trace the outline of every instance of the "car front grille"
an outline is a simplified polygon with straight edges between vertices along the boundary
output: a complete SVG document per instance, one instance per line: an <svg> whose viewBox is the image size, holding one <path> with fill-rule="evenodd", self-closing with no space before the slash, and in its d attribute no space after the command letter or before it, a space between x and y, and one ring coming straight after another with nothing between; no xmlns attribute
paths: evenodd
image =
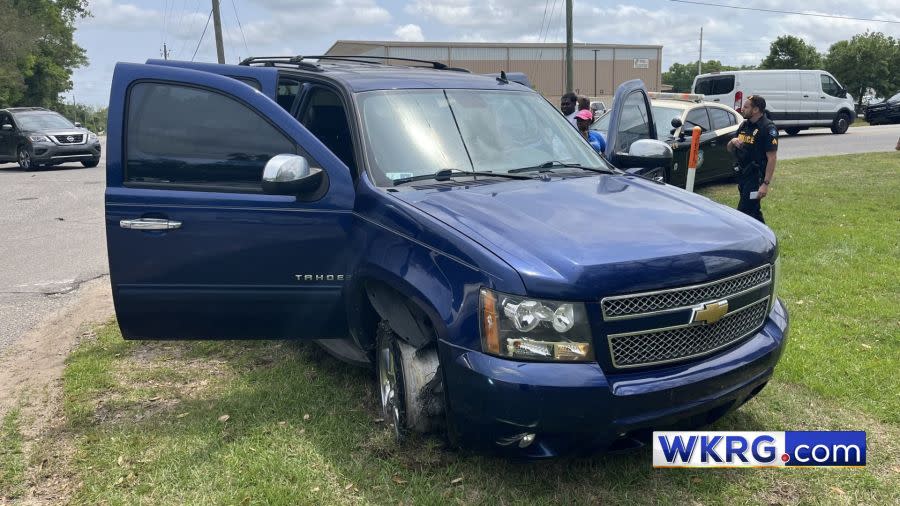
<svg viewBox="0 0 900 506"><path fill-rule="evenodd" d="M689 307L699 303L722 298L726 298L758 287L767 284L771 281L771 265L767 265L730 277L708 283L673 289L604 298L601 303L604 320L611 320L637 317L645 314Z"/></svg>
<svg viewBox="0 0 900 506"><path fill-rule="evenodd" d="M74 134L72 135L55 135L54 137L58 143L63 144L78 144L82 143L84 138L83 134Z"/></svg>
<svg viewBox="0 0 900 506"><path fill-rule="evenodd" d="M758 301L727 314L715 323L707 325L687 325L638 333L608 335L608 341L613 365L618 368L633 368L680 361L708 354L737 342L754 332L764 323L768 307L769 297Z"/></svg>

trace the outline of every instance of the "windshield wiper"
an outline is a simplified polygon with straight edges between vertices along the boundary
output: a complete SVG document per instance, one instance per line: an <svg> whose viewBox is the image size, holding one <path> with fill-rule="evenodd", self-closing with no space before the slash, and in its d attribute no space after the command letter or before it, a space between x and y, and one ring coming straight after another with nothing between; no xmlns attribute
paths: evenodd
<svg viewBox="0 0 900 506"><path fill-rule="evenodd" d="M548 172L557 168L575 168L587 171L609 174L614 174L618 173L610 169L593 167L585 167L578 163L566 163L558 161L549 161L539 165L526 167L509 170L508 173L515 173L531 171Z"/></svg>
<svg viewBox="0 0 900 506"><path fill-rule="evenodd" d="M426 180L449 181L452 177L465 176L484 176L503 177L513 179L533 179L532 177L505 173L497 173L485 171L468 171L456 169L442 169L433 174L428 174L409 177L392 180L395 186L412 182Z"/></svg>

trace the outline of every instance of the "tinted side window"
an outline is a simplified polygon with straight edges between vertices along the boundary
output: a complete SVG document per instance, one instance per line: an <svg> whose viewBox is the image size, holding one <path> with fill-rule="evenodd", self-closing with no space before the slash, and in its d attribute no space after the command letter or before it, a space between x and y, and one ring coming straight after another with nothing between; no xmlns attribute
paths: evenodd
<svg viewBox="0 0 900 506"><path fill-rule="evenodd" d="M715 130L721 129L736 124L736 119L732 114L725 110L711 107L708 111L712 125L712 129Z"/></svg>
<svg viewBox="0 0 900 506"><path fill-rule="evenodd" d="M279 81L277 89L277 103L289 112L292 112L292 108L301 87L301 83L295 80L282 78Z"/></svg>
<svg viewBox="0 0 900 506"><path fill-rule="evenodd" d="M708 77L706 78L698 79L695 86L694 93L707 95L711 94L713 78Z"/></svg>
<svg viewBox="0 0 900 506"><path fill-rule="evenodd" d="M834 79L829 76L822 74L820 76L822 87L823 92L831 96L839 97L841 88Z"/></svg>
<svg viewBox="0 0 900 506"><path fill-rule="evenodd" d="M617 129L617 139L615 149L615 153L626 153L634 141L642 139L648 139L652 138L650 132L649 116L644 94L639 91L634 91L626 98L622 108L622 112Z"/></svg>
<svg viewBox="0 0 900 506"><path fill-rule="evenodd" d="M259 191L263 169L267 161L277 154L298 152L292 142L256 112L234 99L213 91L185 86L156 83L139 83L132 87L129 98L126 131L126 156L125 181L133 182L198 184L254 191Z"/></svg>
<svg viewBox="0 0 900 506"><path fill-rule="evenodd" d="M713 88L710 94L717 95L730 94L734 89L735 77L731 75L730 75L716 77L713 81Z"/></svg>
<svg viewBox="0 0 900 506"><path fill-rule="evenodd" d="M355 167L350 130L345 111L339 96L334 92L326 88L314 87L311 93L300 122L355 173Z"/></svg>
<svg viewBox="0 0 900 506"><path fill-rule="evenodd" d="M699 107L688 112L686 118L684 130L689 132L695 125L701 127L704 132L711 130L708 116L705 107Z"/></svg>

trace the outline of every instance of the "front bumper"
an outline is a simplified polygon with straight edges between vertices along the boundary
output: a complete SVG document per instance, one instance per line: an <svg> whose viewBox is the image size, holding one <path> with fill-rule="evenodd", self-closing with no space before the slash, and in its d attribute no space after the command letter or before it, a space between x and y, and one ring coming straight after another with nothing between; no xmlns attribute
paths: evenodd
<svg viewBox="0 0 900 506"><path fill-rule="evenodd" d="M95 142L88 142L84 144L63 145L52 143L35 143L32 147L32 160L36 163L46 164L47 163L55 163L76 162L98 160L101 155L101 145L99 141Z"/></svg>
<svg viewBox="0 0 900 506"><path fill-rule="evenodd" d="M526 457L545 457L615 448L622 442L644 439L653 430L695 427L711 423L756 395L768 381L785 346L788 330L788 312L779 299L760 330L737 345L709 357L674 366L635 372L605 373L598 364L560 364L510 361L441 342L440 350L448 403L448 420L451 438L462 445L512 451ZM524 433L536 434L534 442L523 449L509 442Z"/></svg>

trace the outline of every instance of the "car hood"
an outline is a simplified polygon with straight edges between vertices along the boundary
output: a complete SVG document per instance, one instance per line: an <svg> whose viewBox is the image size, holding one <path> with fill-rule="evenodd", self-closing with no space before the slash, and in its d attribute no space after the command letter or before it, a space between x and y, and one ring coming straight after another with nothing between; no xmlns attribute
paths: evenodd
<svg viewBox="0 0 900 506"><path fill-rule="evenodd" d="M602 296L694 284L740 272L774 260L775 236L767 227L734 210L720 205L704 197L667 185L660 185L634 176L602 175L589 177L526 181L502 182L474 187L400 192L393 194L466 235L500 257L518 271L529 295L578 300L595 300Z"/></svg>

